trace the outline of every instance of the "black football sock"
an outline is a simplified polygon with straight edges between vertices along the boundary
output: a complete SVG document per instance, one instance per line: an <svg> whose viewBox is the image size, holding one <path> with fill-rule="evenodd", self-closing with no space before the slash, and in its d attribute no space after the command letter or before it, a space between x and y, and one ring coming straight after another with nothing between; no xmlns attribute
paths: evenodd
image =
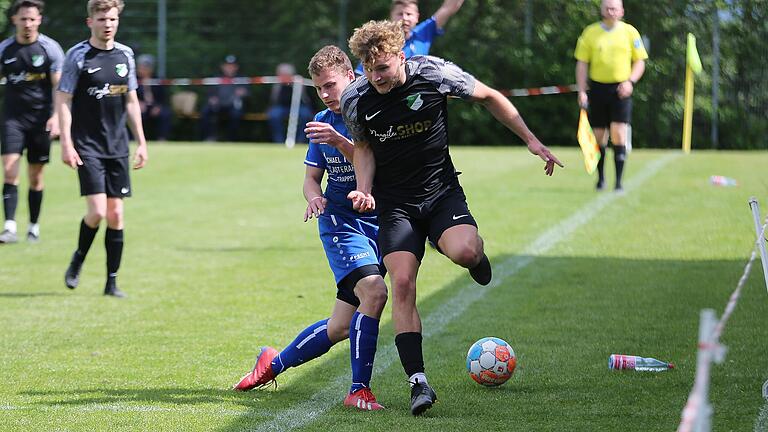
<svg viewBox="0 0 768 432"><path fill-rule="evenodd" d="M107 271L108 277L116 277L119 268L121 263L122 253L124 244L123 229L118 230L107 228L105 236L105 245L107 261Z"/></svg>
<svg viewBox="0 0 768 432"><path fill-rule="evenodd" d="M395 342L403 368L407 376L410 377L415 374L424 372L424 364L422 350L422 334L415 332L407 332L396 335Z"/></svg>
<svg viewBox="0 0 768 432"><path fill-rule="evenodd" d="M34 224L38 223L39 216L40 214L43 195L43 190L38 191L29 189L28 197L28 201L30 216L30 222Z"/></svg>
<svg viewBox="0 0 768 432"><path fill-rule="evenodd" d="M604 183L604 165L606 154L606 146L600 146L600 157L597 165L598 175L598 183L601 187Z"/></svg>
<svg viewBox="0 0 768 432"><path fill-rule="evenodd" d="M626 159L626 147L623 145L614 145L614 159L616 170L616 183L615 187L618 189L622 188L622 176L625 163Z"/></svg>
<svg viewBox="0 0 768 432"><path fill-rule="evenodd" d="M80 227L78 243L78 248L73 259L75 259L75 257L79 258L81 262L84 260L91 246L97 232L99 228L98 225L96 227L92 228L87 225L83 219L81 222Z"/></svg>
<svg viewBox="0 0 768 432"><path fill-rule="evenodd" d="M5 183L3 186L3 203L5 218L5 220L15 220L15 216L18 200L18 186L16 185Z"/></svg>

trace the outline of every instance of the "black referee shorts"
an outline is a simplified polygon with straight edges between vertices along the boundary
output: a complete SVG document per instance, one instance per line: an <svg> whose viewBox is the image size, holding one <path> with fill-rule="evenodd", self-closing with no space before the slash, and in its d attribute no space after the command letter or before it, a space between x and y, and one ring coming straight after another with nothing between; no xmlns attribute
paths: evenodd
<svg viewBox="0 0 768 432"><path fill-rule="evenodd" d="M625 123L630 124L632 112L632 101L631 97L623 99L619 98L617 90L619 83L605 84L592 81L590 79L588 95L589 100L588 115L590 124L592 128L608 128L612 122Z"/></svg>
<svg viewBox="0 0 768 432"><path fill-rule="evenodd" d="M436 246L444 231L454 226L467 224L477 227L477 223L469 211L465 195L461 187L453 188L432 205L419 209L408 209L396 206L388 209L383 209L379 215L379 233L378 242L381 253L384 257L390 253L400 251L412 252L420 262L425 254L425 240L428 239Z"/></svg>
<svg viewBox="0 0 768 432"><path fill-rule="evenodd" d="M2 143L0 146L0 152L2 155L11 154L23 154L25 148L27 151L27 161L31 164L48 164L50 157L50 153L51 141L49 133L45 129L45 123L32 126L28 126L16 119L6 119L3 124L2 137Z"/></svg>
<svg viewBox="0 0 768 432"><path fill-rule="evenodd" d="M131 196L131 189L129 171L129 157L113 159L108 159L84 156L80 156L84 165L79 166L77 170L80 184L80 194L83 196L105 193L110 198L125 198Z"/></svg>

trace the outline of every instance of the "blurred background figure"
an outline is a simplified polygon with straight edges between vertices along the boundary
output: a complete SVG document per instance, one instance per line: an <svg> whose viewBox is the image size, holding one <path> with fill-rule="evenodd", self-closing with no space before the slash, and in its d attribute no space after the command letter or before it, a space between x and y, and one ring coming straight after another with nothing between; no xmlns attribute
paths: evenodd
<svg viewBox="0 0 768 432"><path fill-rule="evenodd" d="M169 104L168 92L166 86L154 85L145 85L142 80L154 78L155 58L149 54L144 54L137 57L136 61L137 65L137 75L139 82L137 93L140 103L142 118L147 138L151 140L164 141L168 139L171 127L171 111Z"/></svg>
<svg viewBox="0 0 768 432"><path fill-rule="evenodd" d="M272 141L276 143L282 143L286 141L287 121L289 117L293 90L293 86L292 82L296 74L295 68L292 64L282 63L277 66L276 75L281 78L282 83L274 85L271 91L268 113ZM301 103L299 113L299 120L296 137L296 142L307 142L307 138L304 132L304 125L313 118L313 110L311 100L304 86L302 86L301 95Z"/></svg>
<svg viewBox="0 0 768 432"><path fill-rule="evenodd" d="M207 103L203 108L201 114L201 130L203 141L216 141L219 117L223 114L227 119L227 141L237 141L240 124L244 111L243 107L245 98L249 96L249 89L247 85L241 84L233 84L231 79L236 78L239 68L235 55L227 55L220 66L221 72L222 84L212 87L208 95Z"/></svg>

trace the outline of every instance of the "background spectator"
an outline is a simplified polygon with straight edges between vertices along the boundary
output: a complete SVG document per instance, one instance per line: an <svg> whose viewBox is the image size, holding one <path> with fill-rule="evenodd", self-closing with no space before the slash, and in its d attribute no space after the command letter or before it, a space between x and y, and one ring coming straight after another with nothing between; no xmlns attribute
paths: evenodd
<svg viewBox="0 0 768 432"><path fill-rule="evenodd" d="M270 98L270 104L268 112L272 141L276 143L282 143L286 141L287 120L289 116L292 97L293 87L292 81L296 73L293 64L282 63L277 66L276 73L283 81L283 83L274 85L271 91ZM302 86L301 103L299 114L299 122L296 135L296 142L307 142L307 138L304 132L304 125L313 118L313 110L311 101L305 87Z"/></svg>
<svg viewBox="0 0 768 432"><path fill-rule="evenodd" d="M209 93L207 101L201 112L201 126L202 138L206 141L213 141L217 139L217 131L219 116L223 113L227 118L227 140L236 141L238 137L238 132L243 113L243 99L249 95L249 89L247 85L232 83L232 79L237 76L239 68L235 55L227 55L220 66L222 74L223 83L213 87Z"/></svg>
<svg viewBox="0 0 768 432"><path fill-rule="evenodd" d="M142 117L142 121L145 126L145 133L148 139L155 140L164 141L168 139L171 127L171 110L169 106L168 90L167 87L158 85L147 85L143 84L143 80L154 77L155 58L149 54L144 54L137 57L137 75L139 82L137 93L140 103Z"/></svg>

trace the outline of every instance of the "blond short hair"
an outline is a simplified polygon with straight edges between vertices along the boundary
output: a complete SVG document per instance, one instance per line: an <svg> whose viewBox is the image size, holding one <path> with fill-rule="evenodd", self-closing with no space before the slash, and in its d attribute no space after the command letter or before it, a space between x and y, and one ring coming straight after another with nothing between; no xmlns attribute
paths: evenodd
<svg viewBox="0 0 768 432"><path fill-rule="evenodd" d="M405 43L404 33L400 22L394 22L387 20L380 21L370 21L355 30L349 41L349 46L353 54L362 61L364 65L372 62L373 58L382 54L397 54L402 50Z"/></svg>
<svg viewBox="0 0 768 432"><path fill-rule="evenodd" d="M390 8L390 12L394 10L397 6L401 6L405 7L406 6L413 5L417 7L418 9L418 0L393 0Z"/></svg>
<svg viewBox="0 0 768 432"><path fill-rule="evenodd" d="M89 0L87 5L88 15L91 18L95 13L108 11L113 8L118 8L118 14L123 12L124 6L124 0Z"/></svg>
<svg viewBox="0 0 768 432"><path fill-rule="evenodd" d="M316 52L309 62L308 71L311 76L316 76L327 70L335 70L343 74L353 70L352 64L346 53L336 46L332 45L327 45Z"/></svg>

